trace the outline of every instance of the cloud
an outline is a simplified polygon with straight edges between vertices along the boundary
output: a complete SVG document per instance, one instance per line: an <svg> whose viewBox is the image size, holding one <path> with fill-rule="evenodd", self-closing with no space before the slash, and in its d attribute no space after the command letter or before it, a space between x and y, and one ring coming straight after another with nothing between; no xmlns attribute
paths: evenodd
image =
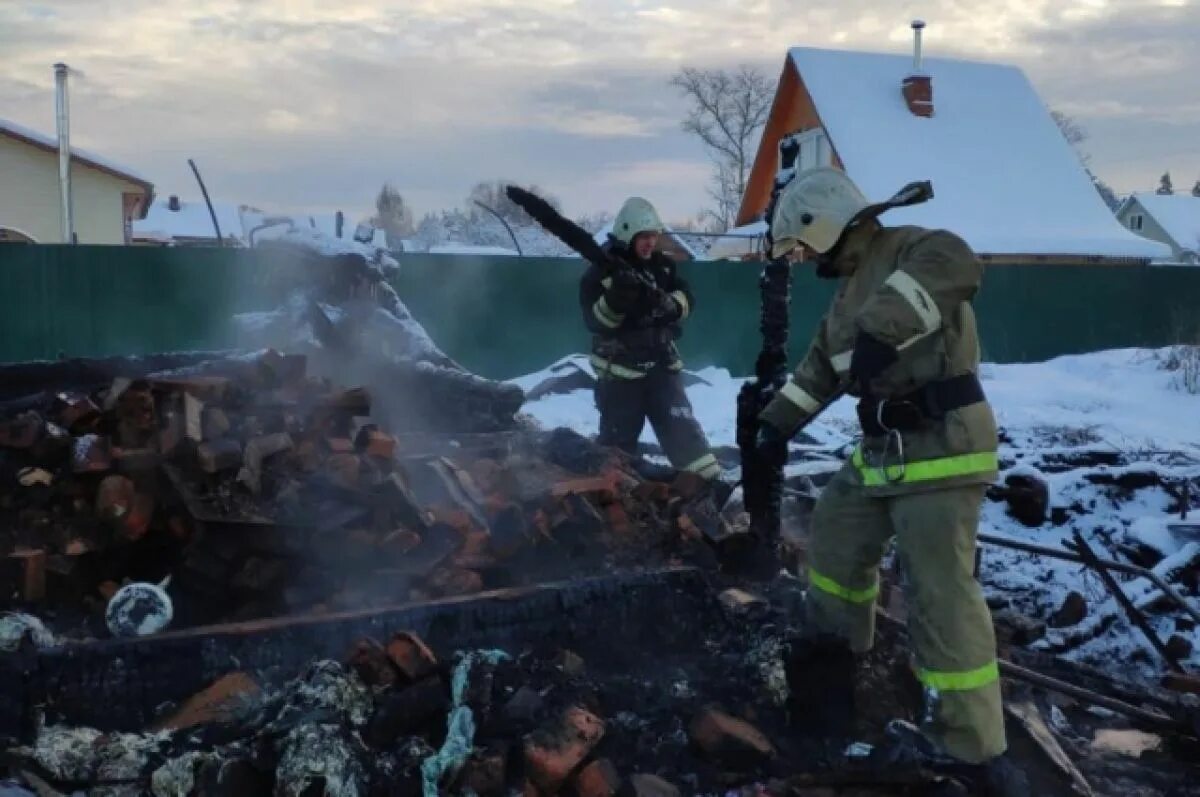
<svg viewBox="0 0 1200 797"><path fill-rule="evenodd" d="M927 18L926 52L1017 63L1028 72L1048 105L1069 111L1088 128L1092 166L1119 188L1137 187L1165 169L1200 171L1200 72L1198 4L1152 0L938 0L882 6L875 0L800 5L774 0L429 0L326 2L322 0L8 0L0 33L6 76L0 87L0 116L53 130L52 62L63 59L86 74L72 83L73 140L151 174L162 193L194 193L185 158L195 157L219 197L281 208L341 209L365 214L382 180L398 183L420 210L459 204L474 181L500 177L540 183L560 196L571 213L617 207L626 193L646 193L672 218L691 216L705 204L708 163L702 150L678 128L685 106L666 82L676 67L753 63L776 75L789 44L905 52L911 46L907 20L918 11Z"/></svg>

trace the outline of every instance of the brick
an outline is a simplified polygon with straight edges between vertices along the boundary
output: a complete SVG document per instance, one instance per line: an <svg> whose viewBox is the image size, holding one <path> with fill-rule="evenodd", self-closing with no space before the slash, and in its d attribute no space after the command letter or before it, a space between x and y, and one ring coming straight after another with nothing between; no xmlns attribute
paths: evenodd
<svg viewBox="0 0 1200 797"><path fill-rule="evenodd" d="M376 457L387 460L393 459L396 449L396 443L395 438L379 429L374 423L364 425L355 436L354 441L355 450L363 455Z"/></svg>
<svg viewBox="0 0 1200 797"><path fill-rule="evenodd" d="M438 663L435 655L417 635L409 632L397 632L386 646L386 654L394 666L410 681L418 681L437 671Z"/></svg>
<svg viewBox="0 0 1200 797"><path fill-rule="evenodd" d="M739 769L750 769L773 757L775 753L773 745L757 728L747 722L710 707L703 710L693 719L689 729L689 736L693 744L707 756L720 764Z"/></svg>
<svg viewBox="0 0 1200 797"><path fill-rule="evenodd" d="M130 511L118 524L117 529L119 536L130 542L141 539L148 531L153 518L155 507L154 497L144 493L135 493Z"/></svg>
<svg viewBox="0 0 1200 797"><path fill-rule="evenodd" d="M257 682L244 672L232 672L223 676L198 693L189 698L181 707L164 720L154 723L151 728L157 731L161 730L176 731L216 722L229 721L239 706L260 696L262 691Z"/></svg>
<svg viewBox="0 0 1200 797"><path fill-rule="evenodd" d="M348 665L367 686L390 687L397 681L396 669L384 648L374 640L365 638L358 641L353 647L347 659Z"/></svg>
<svg viewBox="0 0 1200 797"><path fill-rule="evenodd" d="M340 454L353 453L355 449L353 441L347 437L332 437L326 439L326 443L331 453Z"/></svg>
<svg viewBox="0 0 1200 797"><path fill-rule="evenodd" d="M75 439L72 453L73 469L75 473L99 473L109 471L112 467L111 449L107 439L94 434L88 434Z"/></svg>
<svg viewBox="0 0 1200 797"><path fill-rule="evenodd" d="M565 711L552 726L540 729L527 737L524 746L524 756L527 776L533 784L545 793L557 793L567 782L573 773L587 757L604 736L605 724L600 718L580 707L571 707Z"/></svg>
<svg viewBox="0 0 1200 797"><path fill-rule="evenodd" d="M638 773L630 777L630 790L633 797L681 797L681 792L677 787L658 776L650 774Z"/></svg>
<svg viewBox="0 0 1200 797"><path fill-rule="evenodd" d="M0 424L0 447L24 450L31 448L37 440L41 437L46 424L38 413L32 411L28 411Z"/></svg>
<svg viewBox="0 0 1200 797"><path fill-rule="evenodd" d="M489 509L490 549L498 558L505 559L514 555L529 543L529 526L523 509L517 503L508 503Z"/></svg>
<svg viewBox="0 0 1200 797"><path fill-rule="evenodd" d="M615 471L611 471L605 475L572 480L558 483L552 488L551 495L557 499L562 499L569 495L577 495L591 499L601 504L613 503L617 500L619 485L619 476Z"/></svg>
<svg viewBox="0 0 1200 797"><path fill-rule="evenodd" d="M622 780L614 765L607 759L601 759L592 762L582 769L574 781L574 797L615 797L621 788Z"/></svg>
<svg viewBox="0 0 1200 797"><path fill-rule="evenodd" d="M46 595L46 575L47 555L44 549L14 551L8 558L16 563L21 572L21 600L31 603L42 601Z"/></svg>

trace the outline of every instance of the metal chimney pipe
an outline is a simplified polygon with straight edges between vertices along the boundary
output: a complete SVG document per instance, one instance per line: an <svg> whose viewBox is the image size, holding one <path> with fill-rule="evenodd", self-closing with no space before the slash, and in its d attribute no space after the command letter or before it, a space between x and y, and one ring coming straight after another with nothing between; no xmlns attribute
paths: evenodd
<svg viewBox="0 0 1200 797"><path fill-rule="evenodd" d="M922 31L926 24L923 20L917 19L911 22L911 27L914 34L914 64L913 68L915 73L920 73L922 69Z"/></svg>
<svg viewBox="0 0 1200 797"><path fill-rule="evenodd" d="M56 63L54 67L56 82L56 114L59 161L60 199L63 242L69 244L75 243L72 206L71 164L69 130L68 66L63 63Z"/></svg>

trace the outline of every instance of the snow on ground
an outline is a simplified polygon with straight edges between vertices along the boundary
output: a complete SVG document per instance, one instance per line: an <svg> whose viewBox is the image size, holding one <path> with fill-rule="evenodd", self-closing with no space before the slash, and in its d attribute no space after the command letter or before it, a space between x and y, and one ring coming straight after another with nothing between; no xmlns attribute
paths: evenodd
<svg viewBox="0 0 1200 797"><path fill-rule="evenodd" d="M1187 479L1200 484L1200 397L1176 390L1172 375L1160 368L1164 352L1128 349L1064 357L1040 364L984 365L981 376L1003 432L1001 481L1014 474L1035 475L1048 482L1052 520L1037 528L1026 528L1010 516L1003 501L986 501L980 531L1058 548L1078 530L1101 557L1129 561L1124 553L1142 544L1169 558L1158 566L1167 567L1197 542L1168 529L1168 508L1175 500L1169 491ZM1076 626L1051 630L1033 647L1058 652L1086 662L1143 675L1158 671L1159 662L1142 637L1130 625L1098 579L1074 564L987 546L980 575L993 604L1044 620L1075 590L1088 599L1089 616ZM736 395L744 380L711 367L694 374L704 382L687 388L696 416L714 446L735 446ZM547 428L566 426L594 436L598 421L590 389L543 397L526 405L525 412ZM806 431L819 445L797 446L800 450L846 453L858 430L853 404L849 399L839 402ZM561 377L572 369L591 372L585 356L568 357L543 371L513 381L528 391L549 377ZM1153 616L1155 626L1163 640L1178 632L1200 649L1200 632L1177 619L1182 613L1169 611ZM1118 577L1127 593L1142 605L1152 602L1153 592L1144 581ZM796 462L794 458L787 475L830 470L828 461ZM641 440L650 444L656 440L648 423ZM1200 666L1200 654L1190 658L1193 669ZM1077 640L1094 633L1092 641Z"/></svg>

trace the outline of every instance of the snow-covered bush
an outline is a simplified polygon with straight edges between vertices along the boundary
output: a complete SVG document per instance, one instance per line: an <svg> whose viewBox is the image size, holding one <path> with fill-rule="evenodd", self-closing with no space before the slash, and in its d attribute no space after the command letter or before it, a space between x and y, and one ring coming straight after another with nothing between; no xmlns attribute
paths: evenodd
<svg viewBox="0 0 1200 797"><path fill-rule="evenodd" d="M1168 349L1162 363L1163 369L1174 373L1173 387L1192 395L1200 395L1200 343L1193 344L1179 344Z"/></svg>

